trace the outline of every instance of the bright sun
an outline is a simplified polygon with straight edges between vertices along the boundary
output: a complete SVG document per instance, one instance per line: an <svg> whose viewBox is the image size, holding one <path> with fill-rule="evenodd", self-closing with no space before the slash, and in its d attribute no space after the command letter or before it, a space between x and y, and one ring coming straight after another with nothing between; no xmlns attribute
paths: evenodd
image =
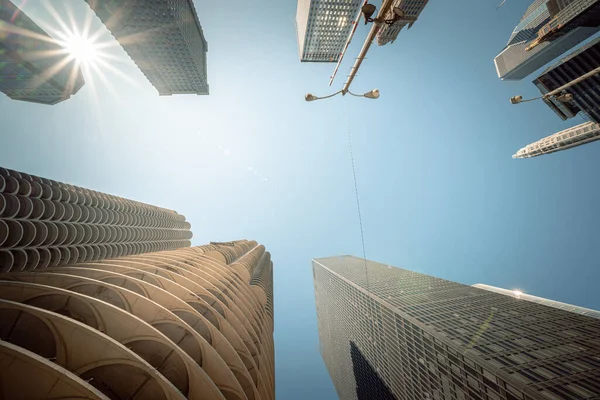
<svg viewBox="0 0 600 400"><path fill-rule="evenodd" d="M98 58L98 53L97 44L85 37L73 36L66 41L66 49L71 57L81 63L87 64L91 64L95 62Z"/></svg>

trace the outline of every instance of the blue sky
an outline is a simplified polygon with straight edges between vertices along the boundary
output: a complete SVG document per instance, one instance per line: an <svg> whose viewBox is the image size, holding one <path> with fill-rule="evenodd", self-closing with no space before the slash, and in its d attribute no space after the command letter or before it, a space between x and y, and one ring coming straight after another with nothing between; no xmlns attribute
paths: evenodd
<svg viewBox="0 0 600 400"><path fill-rule="evenodd" d="M195 0L208 44L210 96L160 97L118 45L106 50L116 58L110 61L120 74L107 69L86 75L87 83L72 99L52 107L14 101L0 96L0 165L179 211L191 221L195 245L215 241L248 238L266 244L275 264L275 324L277 397L283 399L335 399L336 395L319 353L310 258L344 254L362 255L343 102L347 102L363 216L367 258L467 284L486 283L592 308L600 308L597 284L600 280L600 246L594 244L600 222L598 178L598 143L529 160L512 160L511 155L524 145L582 121L562 121L541 102L510 106L508 99L518 93L528 98L537 94L530 80L503 82L497 78L492 58L501 50L529 2L510 0L496 12L497 1L431 1L411 31L403 31L393 45L373 47L351 89L358 94L379 87L382 96L377 101L340 96L325 101L305 103L304 94L324 95L338 90L369 29L361 24L334 87L326 86L334 65L299 63L297 53L294 0L268 3ZM24 10L41 25L53 23L41 1L29 0ZM84 2L68 0L61 7L71 8L79 22L88 10ZM110 42L112 38L105 30L101 40ZM92 28L104 29L95 17Z"/></svg>

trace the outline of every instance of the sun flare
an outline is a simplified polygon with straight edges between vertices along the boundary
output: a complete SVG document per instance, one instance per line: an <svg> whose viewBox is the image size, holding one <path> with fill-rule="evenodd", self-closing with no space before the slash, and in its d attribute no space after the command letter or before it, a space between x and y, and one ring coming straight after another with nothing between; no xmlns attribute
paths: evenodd
<svg viewBox="0 0 600 400"><path fill-rule="evenodd" d="M65 41L65 47L70 57L78 62L85 64L92 64L98 61L99 56L98 45L91 40L85 37L81 36L73 36Z"/></svg>

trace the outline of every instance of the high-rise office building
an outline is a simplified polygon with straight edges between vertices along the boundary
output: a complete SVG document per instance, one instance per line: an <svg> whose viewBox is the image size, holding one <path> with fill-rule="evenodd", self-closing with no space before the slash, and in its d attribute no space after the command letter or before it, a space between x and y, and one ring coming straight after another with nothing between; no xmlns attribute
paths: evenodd
<svg viewBox="0 0 600 400"><path fill-rule="evenodd" d="M390 25L384 24L381 26L377 34L377 43L381 46L395 41L398 35L403 28L408 25L408 29L410 29L418 18L428 2L428 0L395 0L385 18L390 19L394 19L394 13L393 8L398 7L404 13L404 17L400 20Z"/></svg>
<svg viewBox="0 0 600 400"><path fill-rule="evenodd" d="M354 25L358 20L361 7L364 2L360 0L298 0L296 22L299 57L301 62L338 62Z"/></svg>
<svg viewBox="0 0 600 400"><path fill-rule="evenodd" d="M0 272L38 269L82 262L94 261L123 256L190 246L190 225L183 216L174 211L98 192L40 177L0 167Z"/></svg>
<svg viewBox="0 0 600 400"><path fill-rule="evenodd" d="M560 309L382 264L347 256L313 259L313 271L321 353L340 399L396 399L400 400L445 399L478 399L535 400L596 399L600 394L600 320Z"/></svg>
<svg viewBox="0 0 600 400"><path fill-rule="evenodd" d="M474 287L491 291L516 298L533 302L575 313L600 319L600 311L586 308L543 298L524 293L519 290L509 290L482 284L475 284Z"/></svg>
<svg viewBox="0 0 600 400"><path fill-rule="evenodd" d="M513 159L518 158L529 158L568 149L592 142L600 139L600 124L592 122L587 122L564 130L530 144L520 149L517 153L513 155Z"/></svg>
<svg viewBox="0 0 600 400"><path fill-rule="evenodd" d="M113 35L151 83L161 95L186 94L209 95L209 86L207 80L207 64L206 55L208 47L192 0L119 0L115 1L95 0L85 0Z"/></svg>
<svg viewBox="0 0 600 400"><path fill-rule="evenodd" d="M545 103L563 120L573 117L579 113L593 122L600 123L600 75L591 75L585 79L585 75L600 67L600 38L592 41L544 71L533 83L539 88L542 96L565 85L570 84L563 92L572 95L572 101L560 101L554 96L544 99Z"/></svg>
<svg viewBox="0 0 600 400"><path fill-rule="evenodd" d="M0 0L0 90L12 99L44 104L53 105L68 99L84 85L84 79L81 69L74 58L70 57L62 47L9 0Z"/></svg>
<svg viewBox="0 0 600 400"><path fill-rule="evenodd" d="M525 77L591 36L600 30L600 0L535 0L528 9L514 30L506 46L494 60L499 78L507 80L518 80Z"/></svg>
<svg viewBox="0 0 600 400"><path fill-rule="evenodd" d="M2 398L14 400L50 399L125 399L148 400L174 399L231 400L274 400L274 365L272 263L268 252L254 241L243 240L117 258L98 262L89 262L28 272L11 272L0 274L0 385Z"/></svg>

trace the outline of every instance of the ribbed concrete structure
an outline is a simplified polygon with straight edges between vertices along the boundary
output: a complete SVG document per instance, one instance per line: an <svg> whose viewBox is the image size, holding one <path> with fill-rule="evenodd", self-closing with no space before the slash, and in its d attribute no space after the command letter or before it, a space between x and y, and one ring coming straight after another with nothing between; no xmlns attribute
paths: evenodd
<svg viewBox="0 0 600 400"><path fill-rule="evenodd" d="M64 399L68 398L157 400L164 399L274 399L274 372L272 262L263 245L246 240L117 258L93 263L82 263L30 272L12 272L0 274L0 386L5 399Z"/></svg>
<svg viewBox="0 0 600 400"><path fill-rule="evenodd" d="M0 272L41 269L80 262L94 261L141 253L189 247L192 234L184 216L173 211L55 181L0 167Z"/></svg>

